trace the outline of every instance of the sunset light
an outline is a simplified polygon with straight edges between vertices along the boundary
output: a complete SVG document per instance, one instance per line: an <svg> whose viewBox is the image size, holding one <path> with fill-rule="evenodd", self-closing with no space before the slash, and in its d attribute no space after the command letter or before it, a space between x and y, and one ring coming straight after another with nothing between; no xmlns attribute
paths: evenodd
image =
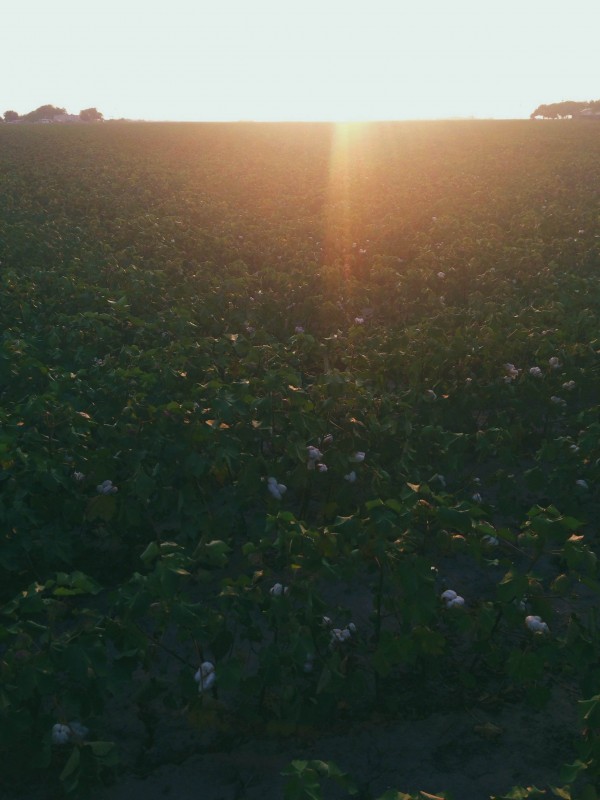
<svg viewBox="0 0 600 800"><path fill-rule="evenodd" d="M137 0L55 0L25 0L2 9L3 44L0 57L4 77L1 112L9 108L22 114L47 102L66 107L71 114L93 105L106 116L160 120L345 120L473 117L526 117L541 102L587 99L598 95L595 5L589 0L575 0L571 3L512 0L484 3L473 0L409 2L402 0L307 0L300 2L225 0L218 3L178 1L147 4Z"/></svg>

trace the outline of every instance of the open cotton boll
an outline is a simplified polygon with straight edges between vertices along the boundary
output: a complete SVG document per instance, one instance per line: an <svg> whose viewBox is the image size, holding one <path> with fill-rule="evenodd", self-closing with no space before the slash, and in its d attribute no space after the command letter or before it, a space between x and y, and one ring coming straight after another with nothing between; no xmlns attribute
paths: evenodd
<svg viewBox="0 0 600 800"><path fill-rule="evenodd" d="M351 461L355 463L361 463L365 460L366 454L367 453L360 451L355 452L350 458L350 462Z"/></svg>
<svg viewBox="0 0 600 800"><path fill-rule="evenodd" d="M100 484L96 486L97 492L100 494L113 494L118 492L118 487L114 486L111 480L105 480Z"/></svg>
<svg viewBox="0 0 600 800"><path fill-rule="evenodd" d="M354 483L357 479L357 476L355 471L351 471L351 472L345 475L344 479L350 483Z"/></svg>
<svg viewBox="0 0 600 800"><path fill-rule="evenodd" d="M275 499L281 500L283 495L287 490L286 486L277 482L277 479L273 477L269 477L267 481L267 486L268 490Z"/></svg>
<svg viewBox="0 0 600 800"><path fill-rule="evenodd" d="M313 446L307 446L307 453L308 459L312 461L316 461L322 458L323 454L317 447Z"/></svg>
<svg viewBox="0 0 600 800"><path fill-rule="evenodd" d="M458 595L453 598L446 601L446 608L450 608L463 606L465 603L464 597Z"/></svg>
<svg viewBox="0 0 600 800"><path fill-rule="evenodd" d="M199 684L199 691L200 693L211 688L215 684L216 680L215 665L211 662L207 661L202 663L194 677L195 681Z"/></svg>
<svg viewBox="0 0 600 800"><path fill-rule="evenodd" d="M275 583L269 591L271 595L275 596L279 596L288 594L289 588L285 586L280 583Z"/></svg>
<svg viewBox="0 0 600 800"><path fill-rule="evenodd" d="M535 633L540 632L545 634L549 634L549 628L547 624L542 620L540 616L536 615L530 615L525 618L525 624L529 630Z"/></svg>
<svg viewBox="0 0 600 800"><path fill-rule="evenodd" d="M441 599L445 601L453 600L457 597L457 593L453 590L449 589L444 591L441 595Z"/></svg>
<svg viewBox="0 0 600 800"><path fill-rule="evenodd" d="M63 724L57 723L52 728L52 740L53 744L61 745L69 742L71 737L71 732L69 726Z"/></svg>
<svg viewBox="0 0 600 800"><path fill-rule="evenodd" d="M331 632L331 645L335 645L337 643L343 643L349 640L352 636L351 631L347 628L342 629L334 628Z"/></svg>

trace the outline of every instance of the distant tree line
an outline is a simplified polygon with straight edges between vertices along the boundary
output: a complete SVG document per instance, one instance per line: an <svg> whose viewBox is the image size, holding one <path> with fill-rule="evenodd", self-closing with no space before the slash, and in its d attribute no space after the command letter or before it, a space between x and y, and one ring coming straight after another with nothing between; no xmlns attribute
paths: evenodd
<svg viewBox="0 0 600 800"><path fill-rule="evenodd" d="M38 123L44 121L59 122L68 121L95 122L103 120L103 114L99 112L96 108L89 108L81 110L79 115L73 115L67 114L65 108L56 107L52 105L48 104L40 107L24 115L19 115L15 110L8 110L4 113L3 118L4 122L13 122Z"/></svg>
<svg viewBox="0 0 600 800"><path fill-rule="evenodd" d="M531 113L530 118L558 119L583 116L600 115L600 99L593 101L565 101L558 103L540 105Z"/></svg>

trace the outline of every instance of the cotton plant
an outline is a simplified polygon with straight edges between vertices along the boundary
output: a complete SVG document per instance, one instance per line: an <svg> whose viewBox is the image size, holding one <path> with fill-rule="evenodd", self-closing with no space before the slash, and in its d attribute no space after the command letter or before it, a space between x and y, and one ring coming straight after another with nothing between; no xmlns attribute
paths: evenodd
<svg viewBox="0 0 600 800"><path fill-rule="evenodd" d="M284 595L287 595L289 591L289 587L285 586L280 583L276 583L270 588L269 592L272 596L277 597Z"/></svg>

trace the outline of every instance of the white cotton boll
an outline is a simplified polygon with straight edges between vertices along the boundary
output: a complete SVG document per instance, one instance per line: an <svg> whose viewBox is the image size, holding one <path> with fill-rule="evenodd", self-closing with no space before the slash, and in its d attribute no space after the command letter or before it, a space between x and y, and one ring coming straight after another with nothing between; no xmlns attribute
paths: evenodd
<svg viewBox="0 0 600 800"><path fill-rule="evenodd" d="M364 317L362 317L358 316L354 318L354 321L356 325L363 325L365 320L364 321Z"/></svg>
<svg viewBox="0 0 600 800"><path fill-rule="evenodd" d="M344 479L350 483L354 483L357 479L357 476L355 471L351 471L351 472L345 475Z"/></svg>
<svg viewBox="0 0 600 800"><path fill-rule="evenodd" d="M269 591L271 595L276 596L281 596L284 592L284 588L282 584L280 583L275 583L271 588Z"/></svg>
<svg viewBox="0 0 600 800"><path fill-rule="evenodd" d="M504 368L506 373L505 381L509 382L514 379L518 377L520 370L516 368L514 364L509 362L504 364Z"/></svg>
<svg viewBox="0 0 600 800"><path fill-rule="evenodd" d="M570 380L562 384L562 388L566 390L571 391L575 388L576 384L574 380Z"/></svg>
<svg viewBox="0 0 600 800"><path fill-rule="evenodd" d="M446 607L448 608L459 607L465 605L465 601L463 597L458 594L455 598L451 599L446 602Z"/></svg>
<svg viewBox="0 0 600 800"><path fill-rule="evenodd" d="M298 325L295 328L295 333L297 334L301 334L305 332L304 326Z"/></svg>
<svg viewBox="0 0 600 800"><path fill-rule="evenodd" d="M210 690L216 682L216 674L213 672L208 675L199 686L199 692Z"/></svg>
<svg viewBox="0 0 600 800"><path fill-rule="evenodd" d="M582 488L587 490L589 487L587 482L583 479L579 479L574 483L578 486Z"/></svg>
<svg viewBox="0 0 600 800"><path fill-rule="evenodd" d="M69 726L62 724L58 723L53 726L52 731L52 740L53 744L60 745L65 744L69 742L71 737L71 732Z"/></svg>
<svg viewBox="0 0 600 800"><path fill-rule="evenodd" d="M441 271L437 273L437 277L440 279L445 279L446 276L444 272L442 271Z"/></svg>
<svg viewBox="0 0 600 800"><path fill-rule="evenodd" d="M549 359L549 366L553 369L557 369L561 367L561 365L560 361L558 357L554 356Z"/></svg>
<svg viewBox="0 0 600 800"><path fill-rule="evenodd" d="M357 630L356 625L352 622L350 622L347 627L348 630L353 634L355 634Z"/></svg>
<svg viewBox="0 0 600 800"><path fill-rule="evenodd" d="M365 452L359 451L355 452L350 458L351 461L355 463L362 463L365 459L366 455Z"/></svg>
<svg viewBox="0 0 600 800"><path fill-rule="evenodd" d="M441 599L445 601L453 600L457 597L457 593L454 590L448 589L441 594Z"/></svg>
<svg viewBox="0 0 600 800"><path fill-rule="evenodd" d="M569 446L570 451L574 453L578 453L580 449L577 445L573 444Z"/></svg>
<svg viewBox="0 0 600 800"><path fill-rule="evenodd" d="M307 456L310 461L317 461L323 457L322 453L317 447L313 446L307 446Z"/></svg>
<svg viewBox="0 0 600 800"><path fill-rule="evenodd" d="M530 375L536 378L541 378L543 375L542 371L538 366L534 366L529 369L529 371Z"/></svg>
<svg viewBox="0 0 600 800"><path fill-rule="evenodd" d="M348 628L340 629L335 627L331 632L331 644L334 645L337 643L343 643L351 639L352 635Z"/></svg>
<svg viewBox="0 0 600 800"><path fill-rule="evenodd" d="M75 481L80 482L84 480L85 478L85 474L81 472L77 471L75 472L74 472L72 476Z"/></svg>
<svg viewBox="0 0 600 800"><path fill-rule="evenodd" d="M322 443L324 445L328 445L332 443L334 438L332 434L328 434L323 438Z"/></svg>
<svg viewBox="0 0 600 800"><path fill-rule="evenodd" d="M474 493L472 496L473 503L474 502L479 504L483 502L482 494L478 493Z"/></svg>
<svg viewBox="0 0 600 800"><path fill-rule="evenodd" d="M323 473L328 471L328 469L327 465L323 463L319 463L316 467L319 472Z"/></svg>
<svg viewBox="0 0 600 800"><path fill-rule="evenodd" d="M112 480L105 480L104 482L96 487L98 493L107 495L108 494L113 494L118 492L118 488L112 484Z"/></svg>
<svg viewBox="0 0 600 800"><path fill-rule="evenodd" d="M539 632L545 634L549 634L549 628L547 624L542 620L540 616L536 615L530 615L525 618L525 624L529 630L535 633Z"/></svg>
<svg viewBox="0 0 600 800"><path fill-rule="evenodd" d="M199 684L199 691L200 693L211 688L215 684L216 680L215 666L212 662L206 661L201 664L194 677L195 681Z"/></svg>
<svg viewBox="0 0 600 800"><path fill-rule="evenodd" d="M322 623L323 627L331 627L332 625L332 620L327 616L323 616L322 619Z"/></svg>
<svg viewBox="0 0 600 800"><path fill-rule="evenodd" d="M563 399L557 396L551 396L550 401L557 405L563 406L566 406L566 401Z"/></svg>
<svg viewBox="0 0 600 800"><path fill-rule="evenodd" d="M272 477L268 477L267 486L268 490L275 499L281 500L283 495L287 490L286 486L277 482L276 478Z"/></svg>

